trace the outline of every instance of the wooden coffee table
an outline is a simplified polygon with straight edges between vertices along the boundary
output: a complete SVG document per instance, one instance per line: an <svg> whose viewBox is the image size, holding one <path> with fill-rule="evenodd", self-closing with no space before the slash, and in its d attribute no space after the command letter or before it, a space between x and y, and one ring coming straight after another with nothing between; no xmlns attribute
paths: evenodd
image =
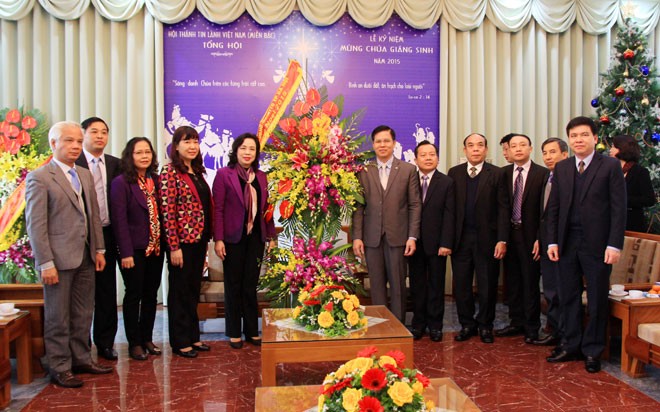
<svg viewBox="0 0 660 412"><path fill-rule="evenodd" d="M20 384L26 384L32 382L33 378L31 363L32 354L31 345L30 313L26 311L19 311L16 315L0 317L0 409L8 405L11 398L11 386L9 378L6 374L10 352L10 343L15 340L15 344L17 363L17 382Z"/></svg>
<svg viewBox="0 0 660 412"><path fill-rule="evenodd" d="M307 385L302 386L260 387L256 388L255 403L255 412L279 412L283 411L302 412L312 408L316 409L320 385ZM431 383L424 393L424 399L434 401L435 406L446 410L475 412L480 410L474 402L449 378L431 378Z"/></svg>
<svg viewBox="0 0 660 412"><path fill-rule="evenodd" d="M413 340L410 332L385 306L366 306L365 315L373 317L386 319L386 321L354 332L346 336L340 337L328 337L315 333L280 327L274 324L276 320L291 318L292 309L264 309L262 317L262 344L261 348L262 370L262 386L276 386L276 369L277 363L297 363L332 361L347 361L356 357L357 352L368 346L374 346L378 348L380 355L392 350L400 350L405 354L407 367L413 367Z"/></svg>

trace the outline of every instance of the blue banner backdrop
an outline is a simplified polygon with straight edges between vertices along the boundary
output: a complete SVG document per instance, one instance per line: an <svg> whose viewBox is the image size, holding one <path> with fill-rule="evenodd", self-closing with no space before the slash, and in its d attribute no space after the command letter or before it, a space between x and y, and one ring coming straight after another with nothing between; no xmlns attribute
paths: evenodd
<svg viewBox="0 0 660 412"><path fill-rule="evenodd" d="M273 26L261 26L247 14L227 25L212 24L196 11L188 19L173 25L165 25L164 42L165 141L168 146L175 128L184 124L195 127L201 135L201 149L212 181L214 170L226 165L233 137L245 132L256 132L259 121L273 96L291 58L299 61L303 69L303 79L311 86L327 86L330 99L342 93L345 99L344 116L365 107L365 116L360 126L362 131L369 133L376 125L387 124L397 132L396 156L412 162L414 145L423 139L437 144L439 125L439 26L424 31L411 28L395 15L384 27L373 29L362 28L347 15L331 26L318 28L305 20L297 11L281 23Z"/></svg>

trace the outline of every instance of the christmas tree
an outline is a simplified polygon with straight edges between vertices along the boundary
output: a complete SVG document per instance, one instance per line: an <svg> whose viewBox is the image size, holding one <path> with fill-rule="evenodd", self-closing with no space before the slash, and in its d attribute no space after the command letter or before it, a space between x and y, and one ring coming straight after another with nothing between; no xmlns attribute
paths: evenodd
<svg viewBox="0 0 660 412"><path fill-rule="evenodd" d="M591 102L592 107L596 108L600 127L598 135L600 139L596 150L605 151L611 146L613 137L622 134L627 134L635 137L640 145L642 155L639 163L649 171L657 199L660 193L660 88L656 79L657 75L653 60L647 48L647 39L630 19L625 19L625 26L619 28L613 48L610 66L607 72L601 75L601 84L596 97ZM650 233L660 233L660 207L657 201L655 206L647 209L647 215Z"/></svg>

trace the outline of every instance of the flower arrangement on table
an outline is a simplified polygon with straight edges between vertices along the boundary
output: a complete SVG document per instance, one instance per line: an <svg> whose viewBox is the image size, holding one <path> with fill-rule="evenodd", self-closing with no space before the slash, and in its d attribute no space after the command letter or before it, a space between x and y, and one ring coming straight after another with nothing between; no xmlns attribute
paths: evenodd
<svg viewBox="0 0 660 412"><path fill-rule="evenodd" d="M434 408L433 402L424 400L423 393L430 383L429 379L416 369L404 369L405 355L399 351L391 351L379 357L375 356L378 350L374 347L368 347L358 353L356 358L347 362L325 377L318 401L318 412L368 411L372 412L395 411L404 411L408 412L429 411Z"/></svg>
<svg viewBox="0 0 660 412"><path fill-rule="evenodd" d="M342 336L353 330L366 326L367 322L357 296L346 291L344 287L337 285L309 287L300 292L298 299L301 305L294 307L292 318L299 324L311 331L321 331L328 336Z"/></svg>
<svg viewBox="0 0 660 412"><path fill-rule="evenodd" d="M37 110L9 109L0 109L0 283L34 283L38 281L31 248L26 234L24 210L25 206L25 179L28 172L37 168L49 160L50 154L47 138L48 128L44 114Z"/></svg>

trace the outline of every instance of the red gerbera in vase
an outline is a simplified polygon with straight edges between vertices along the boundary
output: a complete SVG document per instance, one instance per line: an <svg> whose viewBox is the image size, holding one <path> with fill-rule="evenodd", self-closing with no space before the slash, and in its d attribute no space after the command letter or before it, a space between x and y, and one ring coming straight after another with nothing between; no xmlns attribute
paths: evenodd
<svg viewBox="0 0 660 412"><path fill-rule="evenodd" d="M379 391L385 387L387 383L386 378L386 373L381 369L377 368L373 368L366 371L363 376L361 382L363 387L369 390L375 391Z"/></svg>
<svg viewBox="0 0 660 412"><path fill-rule="evenodd" d="M359 410L361 412L384 412L384 409L380 402L376 397L367 396L363 398L358 402Z"/></svg>

